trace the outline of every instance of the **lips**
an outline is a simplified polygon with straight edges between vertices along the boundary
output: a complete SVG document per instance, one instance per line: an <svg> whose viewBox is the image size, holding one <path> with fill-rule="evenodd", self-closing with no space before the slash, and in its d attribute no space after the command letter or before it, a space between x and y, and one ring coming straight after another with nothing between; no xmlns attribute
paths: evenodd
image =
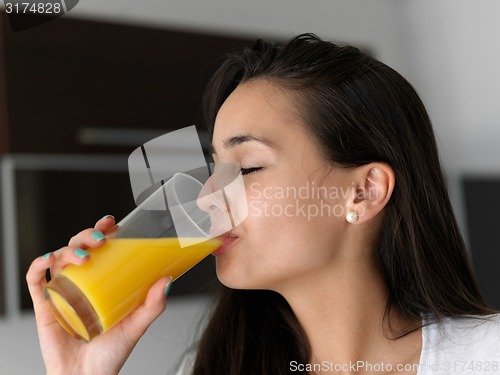
<svg viewBox="0 0 500 375"><path fill-rule="evenodd" d="M221 255L226 252L229 248L238 238L238 236L237 236L231 232L228 232L218 237L219 238L223 241L222 245L214 251L213 250L212 255L217 256Z"/></svg>

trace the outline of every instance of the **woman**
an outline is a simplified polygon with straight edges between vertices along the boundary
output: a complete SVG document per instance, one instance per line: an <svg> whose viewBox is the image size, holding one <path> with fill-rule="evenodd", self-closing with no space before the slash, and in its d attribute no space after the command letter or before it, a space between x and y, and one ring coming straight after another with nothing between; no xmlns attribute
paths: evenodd
<svg viewBox="0 0 500 375"><path fill-rule="evenodd" d="M500 316L486 306L473 275L447 193L431 124L423 105L410 84L394 70L353 48L325 42L310 34L298 36L282 47L259 40L253 48L229 54L210 82L204 100L205 117L212 134L215 163L239 163L245 182L249 215L243 223L227 234L227 243L217 254L217 276L224 286L214 313L193 355L188 355L179 373L198 374L378 373L441 374L477 371L499 371ZM33 262L27 278L35 309L42 351L48 374L116 374L145 330L166 306L163 294L167 278L160 279L151 289L144 305L113 329L85 345L67 336L52 318L42 299L45 269L56 273L67 263L82 264L90 257L81 249L100 246L99 233L107 234L115 220L108 216L71 239L69 245Z"/></svg>

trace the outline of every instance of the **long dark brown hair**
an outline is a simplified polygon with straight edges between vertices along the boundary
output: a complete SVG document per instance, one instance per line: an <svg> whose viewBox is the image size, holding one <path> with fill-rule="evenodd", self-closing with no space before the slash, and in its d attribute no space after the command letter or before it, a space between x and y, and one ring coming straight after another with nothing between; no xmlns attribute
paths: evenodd
<svg viewBox="0 0 500 375"><path fill-rule="evenodd" d="M242 82L259 79L266 80L294 95L306 128L318 145L327 162L342 167L355 167L374 162L385 162L395 171L396 183L392 196L386 207L374 256L385 279L389 295L385 317L395 308L406 319L417 321L424 315L439 320L447 316L486 315L491 313L480 292L467 256L465 245L454 216L442 172L431 122L419 97L410 84L397 72L354 47L326 42L311 34L297 36L284 45L258 40L253 47L228 54L209 83L204 98L204 120L212 132L218 110L229 95ZM290 362L309 363L311 352L307 337L286 300L276 292L259 290L233 290L222 287L221 296L198 346L194 375L290 374Z"/></svg>

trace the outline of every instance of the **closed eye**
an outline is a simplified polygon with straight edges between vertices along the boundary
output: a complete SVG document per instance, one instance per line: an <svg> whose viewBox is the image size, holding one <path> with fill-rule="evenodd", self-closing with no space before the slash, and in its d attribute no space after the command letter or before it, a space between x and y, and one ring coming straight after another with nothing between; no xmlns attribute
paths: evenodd
<svg viewBox="0 0 500 375"><path fill-rule="evenodd" d="M263 168L261 167L253 167L249 168L241 168L241 174L243 175L247 175L251 173L255 172Z"/></svg>

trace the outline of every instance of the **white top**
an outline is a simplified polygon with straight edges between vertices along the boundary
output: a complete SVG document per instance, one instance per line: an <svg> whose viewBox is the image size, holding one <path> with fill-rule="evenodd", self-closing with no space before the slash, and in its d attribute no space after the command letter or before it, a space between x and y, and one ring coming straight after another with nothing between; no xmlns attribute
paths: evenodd
<svg viewBox="0 0 500 375"><path fill-rule="evenodd" d="M186 354L182 360L178 369L175 374L176 375L191 375L193 370L196 353L193 351L191 351Z"/></svg>
<svg viewBox="0 0 500 375"><path fill-rule="evenodd" d="M440 375L457 374L464 375L469 374L500 375L500 314L494 314L483 319L465 318L445 318L441 324L432 324L422 329L422 350L418 375Z"/></svg>
<svg viewBox="0 0 500 375"><path fill-rule="evenodd" d="M446 318L440 323L425 325L422 329L422 350L417 375L447 375L451 374L464 375L500 375L500 313L480 318ZM190 351L184 358L176 375L191 375L194 363L195 353Z"/></svg>

